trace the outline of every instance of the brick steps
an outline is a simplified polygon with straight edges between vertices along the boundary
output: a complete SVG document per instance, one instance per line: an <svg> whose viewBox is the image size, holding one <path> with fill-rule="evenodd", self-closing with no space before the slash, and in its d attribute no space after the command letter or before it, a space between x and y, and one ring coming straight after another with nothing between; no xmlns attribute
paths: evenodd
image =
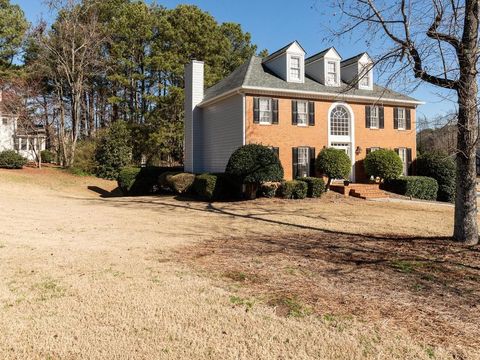
<svg viewBox="0 0 480 360"><path fill-rule="evenodd" d="M340 193L347 197L350 196L362 199L372 199L389 198L388 194L383 191L379 188L379 184L351 184L347 186L336 184L331 186L332 190Z"/></svg>

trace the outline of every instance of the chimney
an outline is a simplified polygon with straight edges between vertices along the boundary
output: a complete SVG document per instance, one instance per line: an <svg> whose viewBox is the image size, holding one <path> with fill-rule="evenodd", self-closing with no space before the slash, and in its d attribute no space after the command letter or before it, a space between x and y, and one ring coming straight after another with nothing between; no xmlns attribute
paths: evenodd
<svg viewBox="0 0 480 360"><path fill-rule="evenodd" d="M200 136L200 127L201 109L196 106L203 100L204 94L204 62L193 60L185 68L185 107L184 136L184 167L186 172L196 172L199 167L199 161L201 158L199 142Z"/></svg>

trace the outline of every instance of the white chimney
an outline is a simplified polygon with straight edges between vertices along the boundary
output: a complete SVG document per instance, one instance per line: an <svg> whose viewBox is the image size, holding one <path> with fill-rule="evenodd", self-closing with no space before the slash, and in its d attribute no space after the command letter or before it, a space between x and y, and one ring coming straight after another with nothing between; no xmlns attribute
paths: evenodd
<svg viewBox="0 0 480 360"><path fill-rule="evenodd" d="M200 166L199 161L201 157L199 145L200 133L200 129L201 109L196 106L204 99L204 62L194 60L185 67L185 107L184 136L184 165L185 171L194 173Z"/></svg>

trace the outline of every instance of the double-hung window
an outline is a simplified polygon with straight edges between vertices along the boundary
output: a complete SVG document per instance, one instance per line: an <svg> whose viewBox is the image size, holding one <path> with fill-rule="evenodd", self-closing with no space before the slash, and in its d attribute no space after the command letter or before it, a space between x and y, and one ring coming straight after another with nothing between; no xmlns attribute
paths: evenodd
<svg viewBox="0 0 480 360"><path fill-rule="evenodd" d="M260 124L271 124L272 122L272 108L271 99L265 98L260 98L259 101L259 120Z"/></svg>
<svg viewBox="0 0 480 360"><path fill-rule="evenodd" d="M307 126L308 122L308 102L306 101L298 101L297 104L297 125L300 126Z"/></svg>
<svg viewBox="0 0 480 360"><path fill-rule="evenodd" d="M296 81L300 81L301 79L301 61L300 57L296 56L292 56L290 59L290 80Z"/></svg>
<svg viewBox="0 0 480 360"><path fill-rule="evenodd" d="M337 66L335 61L328 61L327 64L327 85L337 85Z"/></svg>
<svg viewBox="0 0 480 360"><path fill-rule="evenodd" d="M370 79L371 73L369 67L370 66L364 66L362 69L360 77L359 83L361 87L370 87Z"/></svg>
<svg viewBox="0 0 480 360"><path fill-rule="evenodd" d="M398 108L397 112L398 116L398 129L401 130L405 130L406 128L406 118L405 109L403 108Z"/></svg>
<svg viewBox="0 0 480 360"><path fill-rule="evenodd" d="M379 127L379 108L376 106L372 106L370 109L370 128L378 129Z"/></svg>

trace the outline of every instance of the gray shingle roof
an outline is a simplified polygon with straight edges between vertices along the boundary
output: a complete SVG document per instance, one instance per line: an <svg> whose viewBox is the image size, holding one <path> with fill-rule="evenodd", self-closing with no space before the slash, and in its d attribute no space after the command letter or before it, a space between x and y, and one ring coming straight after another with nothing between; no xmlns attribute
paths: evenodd
<svg viewBox="0 0 480 360"><path fill-rule="evenodd" d="M338 87L326 86L306 76L304 83L290 83L277 76L262 64L262 58L257 56L252 56L248 61L241 66L230 75L215 85L205 91L204 102L240 87L253 87L266 88L280 90L300 91L308 92L329 93L335 96L350 95L363 96L387 100L391 99L399 101L418 101L418 100L383 87L376 85L373 86L373 90L364 90L352 88L347 84L343 83Z"/></svg>
<svg viewBox="0 0 480 360"><path fill-rule="evenodd" d="M347 66L353 63L358 61L364 54L367 54L364 52L350 58L346 59L340 62L342 67Z"/></svg>
<svg viewBox="0 0 480 360"><path fill-rule="evenodd" d="M339 54L337 50L334 47L330 47L305 59L305 64L307 64L316 60L322 57L329 51L332 49L338 54Z"/></svg>
<svg viewBox="0 0 480 360"><path fill-rule="evenodd" d="M263 62L267 62L275 57L280 54L284 52L289 48L295 43L297 43L300 47L305 53L305 51L298 41L295 40L293 41L282 48L269 55L263 59Z"/></svg>

